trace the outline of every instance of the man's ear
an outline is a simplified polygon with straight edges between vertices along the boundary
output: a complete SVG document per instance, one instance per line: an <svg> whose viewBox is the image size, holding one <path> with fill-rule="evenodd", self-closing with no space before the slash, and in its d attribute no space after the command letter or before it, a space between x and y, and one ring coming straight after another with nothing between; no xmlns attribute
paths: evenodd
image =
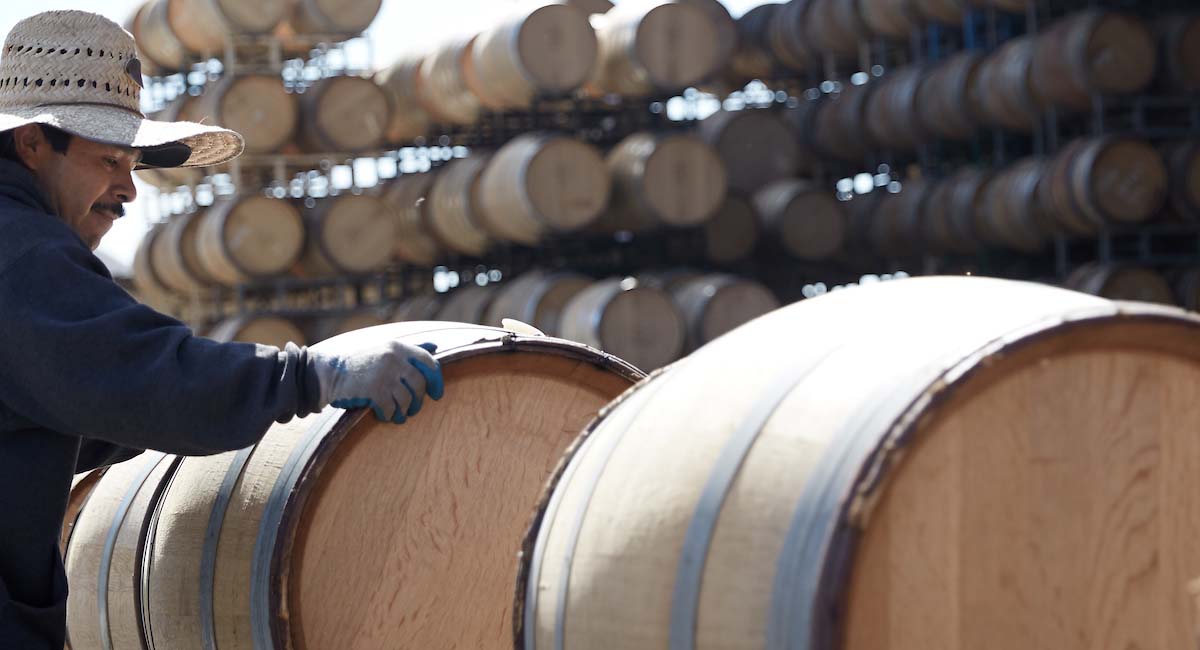
<svg viewBox="0 0 1200 650"><path fill-rule="evenodd" d="M28 124L16 128L13 132L15 149L20 161L28 168L35 171L40 168L42 159L49 148L49 144L39 124Z"/></svg>

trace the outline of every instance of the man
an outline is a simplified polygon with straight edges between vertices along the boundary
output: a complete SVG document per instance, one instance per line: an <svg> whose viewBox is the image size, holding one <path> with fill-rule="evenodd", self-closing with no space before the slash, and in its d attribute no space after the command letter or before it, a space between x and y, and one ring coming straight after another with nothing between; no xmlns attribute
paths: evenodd
<svg viewBox="0 0 1200 650"><path fill-rule="evenodd" d="M197 166L221 163L241 153L242 138L231 131L195 123L153 123L139 113L140 67L132 37L112 21L81 11L39 13L13 27L0 54L0 648L62 650L65 630L66 580L56 542L74 473L129 458L144 449L201 456L256 444L271 423L309 414L327 406L370 406L378 417L399 423L419 410L424 396L441 397L443 377L430 349L393 341L335 357L289 344L285 349L237 343L222 344L194 336L187 326L139 304L113 282L105 266L91 253L136 193L130 172L137 166Z"/></svg>

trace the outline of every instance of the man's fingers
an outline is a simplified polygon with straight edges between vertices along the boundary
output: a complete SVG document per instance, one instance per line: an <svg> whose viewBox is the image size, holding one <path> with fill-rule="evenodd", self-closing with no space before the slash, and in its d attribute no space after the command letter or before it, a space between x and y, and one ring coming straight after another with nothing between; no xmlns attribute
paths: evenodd
<svg viewBox="0 0 1200 650"><path fill-rule="evenodd" d="M426 382L420 381L421 386L415 389L407 379L402 378L401 382L408 393L410 397L408 406L405 412L407 416L414 416L420 411L423 405L424 388L423 384Z"/></svg>
<svg viewBox="0 0 1200 650"><path fill-rule="evenodd" d="M414 358L410 358L409 363L419 371L425 380L425 393L435 400L441 399L444 393L444 383L440 365L434 360L433 366L429 366Z"/></svg>

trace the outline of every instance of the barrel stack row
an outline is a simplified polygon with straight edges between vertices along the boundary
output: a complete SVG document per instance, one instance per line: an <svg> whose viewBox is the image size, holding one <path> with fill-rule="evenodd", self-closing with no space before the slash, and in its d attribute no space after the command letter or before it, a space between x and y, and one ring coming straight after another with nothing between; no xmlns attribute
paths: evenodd
<svg viewBox="0 0 1200 650"><path fill-rule="evenodd" d="M62 541L71 590L66 620L73 650L160 648L623 648L823 648L845 650L1027 647L1031 633L1051 648L1086 650L1117 640L1122 647L1188 647L1193 641L1200 561L1189 522L1200 520L1194 387L1200 380L1200 318L1174 309L1111 302L1045 285L958 276L885 282L806 300L755 319L648 378L616 359L581 345L524 331L419 322L384 325L321 343L332 352L392 339L436 343L446 379L445 397L402 426L338 408L272 426L260 443L204 458L150 453L79 479L72 490Z"/></svg>

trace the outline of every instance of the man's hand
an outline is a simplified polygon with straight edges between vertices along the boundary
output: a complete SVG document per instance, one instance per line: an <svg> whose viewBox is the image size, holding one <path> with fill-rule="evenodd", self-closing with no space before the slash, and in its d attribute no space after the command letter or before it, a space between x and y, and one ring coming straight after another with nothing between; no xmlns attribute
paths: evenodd
<svg viewBox="0 0 1200 650"><path fill-rule="evenodd" d="M330 354L310 351L320 384L321 405L329 404L341 408L370 407L379 420L402 423L420 411L425 394L436 400L443 396L444 386L440 366L432 354L437 348L433 343L424 343L417 346L397 340L389 340L343 354Z"/></svg>

